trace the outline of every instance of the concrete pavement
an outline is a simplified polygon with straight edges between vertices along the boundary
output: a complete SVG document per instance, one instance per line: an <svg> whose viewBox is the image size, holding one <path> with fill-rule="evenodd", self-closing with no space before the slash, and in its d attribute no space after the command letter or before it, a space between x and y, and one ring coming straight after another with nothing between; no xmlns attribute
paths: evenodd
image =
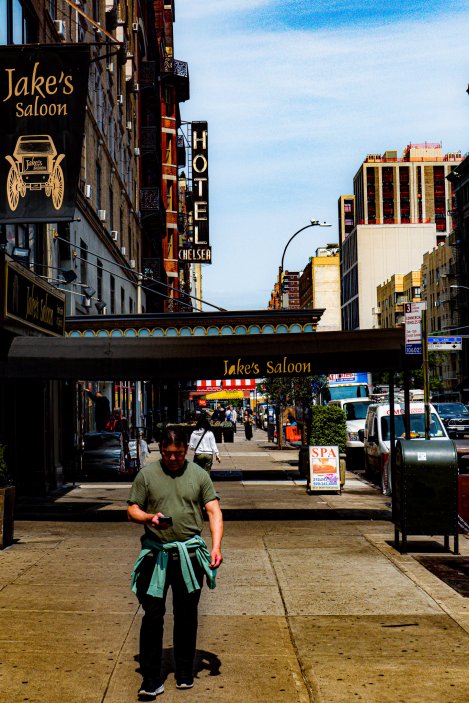
<svg viewBox="0 0 469 703"><path fill-rule="evenodd" d="M168 614L165 636L166 690L160 701L246 702L383 703L466 703L469 699L469 601L430 573L417 560L420 553L441 552L442 538L409 538L410 554L400 555L392 546L393 531L386 499L377 490L348 473L343 495L308 495L295 467L296 451L279 451L265 441L265 434L258 430L250 443L239 432L234 445L221 445L222 463L215 480L226 518L224 558L215 592L204 589L201 600L196 684L192 690L176 691L171 658L171 618ZM138 635L141 612L129 588L129 577L139 546L140 527L123 521L128 485L103 483L79 485L51 501L22 502L19 513L24 518L16 522L16 545L0 554L0 702L5 703L119 703L136 701L140 677L138 673ZM461 538L461 553L469 557L469 541Z"/></svg>

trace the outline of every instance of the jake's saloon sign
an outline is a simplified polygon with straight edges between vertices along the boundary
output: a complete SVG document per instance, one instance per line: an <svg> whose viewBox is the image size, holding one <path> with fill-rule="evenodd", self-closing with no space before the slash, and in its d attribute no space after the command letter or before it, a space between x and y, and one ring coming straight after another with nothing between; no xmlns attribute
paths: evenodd
<svg viewBox="0 0 469 703"><path fill-rule="evenodd" d="M88 45L53 45L19 46L0 46L0 107L2 118L2 132L0 142L0 223L69 221L73 217L80 164L88 81L89 51Z"/></svg>

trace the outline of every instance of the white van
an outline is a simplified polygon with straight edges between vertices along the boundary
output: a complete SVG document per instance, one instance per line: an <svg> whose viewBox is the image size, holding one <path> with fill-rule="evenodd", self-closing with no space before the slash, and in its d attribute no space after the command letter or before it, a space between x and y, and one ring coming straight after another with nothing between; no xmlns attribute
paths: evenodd
<svg viewBox="0 0 469 703"><path fill-rule="evenodd" d="M391 495L390 466L390 404L371 404L368 409L364 433L365 468L368 473L380 476L384 495ZM425 410L424 403L416 402L410 402L410 427L411 439L425 439ZM445 438L449 439L445 428L434 407L430 404L430 439L440 439ZM395 433L396 439L405 437L404 404L396 403L394 408L395 424Z"/></svg>
<svg viewBox="0 0 469 703"><path fill-rule="evenodd" d="M364 463L364 445L359 436L359 430L364 430L367 415L367 411L372 402L370 398L347 398L349 399L332 400L327 404L339 406L344 412L346 416L346 429L347 433L346 458L347 468L362 468Z"/></svg>

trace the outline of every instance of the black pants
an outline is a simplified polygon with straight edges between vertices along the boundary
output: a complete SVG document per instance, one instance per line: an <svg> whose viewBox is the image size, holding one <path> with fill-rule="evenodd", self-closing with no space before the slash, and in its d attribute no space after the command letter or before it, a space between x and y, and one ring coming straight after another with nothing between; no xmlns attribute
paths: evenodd
<svg viewBox="0 0 469 703"><path fill-rule="evenodd" d="M164 598L157 598L146 594L156 559L147 556L142 563L137 584L137 594L144 611L140 634L140 669L143 677L161 678L163 631L166 595L170 585L172 589L174 625L173 634L173 650L177 677L191 677L193 673L198 623L198 607L201 591L197 590L189 594L183 579L179 560L169 557L164 594ZM190 557L198 583L203 584L203 570L195 557Z"/></svg>
<svg viewBox="0 0 469 703"><path fill-rule="evenodd" d="M251 423L244 423L245 435L245 436L247 440L251 440L253 436L253 432L252 425Z"/></svg>

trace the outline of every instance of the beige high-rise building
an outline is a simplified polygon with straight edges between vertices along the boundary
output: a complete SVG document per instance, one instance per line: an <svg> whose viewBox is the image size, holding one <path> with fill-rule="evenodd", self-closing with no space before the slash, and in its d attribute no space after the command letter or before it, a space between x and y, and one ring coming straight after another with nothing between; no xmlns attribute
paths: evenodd
<svg viewBox="0 0 469 703"><path fill-rule="evenodd" d="M356 209L356 224L415 224L434 223L439 234L448 234L451 230L451 216L447 213L451 208L447 207L453 196L453 186L446 178L462 159L461 152L443 154L441 144L430 143L416 144L411 143L404 150L402 157L398 158L398 152L390 149L382 154L368 154L354 179L354 189Z"/></svg>
<svg viewBox="0 0 469 703"><path fill-rule="evenodd" d="M329 244L324 247L317 248L315 256L310 258L308 263L305 267L299 281L300 308L305 309L324 308L325 311L317 327L317 331L341 330L340 294L340 265L339 248L337 244Z"/></svg>
<svg viewBox="0 0 469 703"><path fill-rule="evenodd" d="M453 197L453 187L446 177L461 161L461 152L443 154L441 144L408 144L400 159L396 151L387 151L383 154L369 154L354 178L355 212L355 227L341 242L341 282L342 326L344 330L372 328L378 324L372 309L377 307L376 287L397 272L419 270L423 254L445 238L452 228L452 219L448 213Z"/></svg>

